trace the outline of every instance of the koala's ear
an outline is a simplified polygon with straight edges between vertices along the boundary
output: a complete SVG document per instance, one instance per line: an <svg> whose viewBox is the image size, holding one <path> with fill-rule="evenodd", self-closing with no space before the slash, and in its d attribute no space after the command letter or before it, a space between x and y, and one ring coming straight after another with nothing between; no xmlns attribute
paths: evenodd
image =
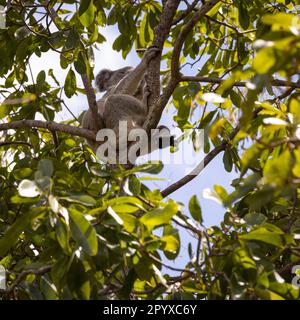
<svg viewBox="0 0 300 320"><path fill-rule="evenodd" d="M112 73L112 71L105 69L99 72L96 77L96 86L100 92L106 91L108 86L106 85L110 78Z"/></svg>

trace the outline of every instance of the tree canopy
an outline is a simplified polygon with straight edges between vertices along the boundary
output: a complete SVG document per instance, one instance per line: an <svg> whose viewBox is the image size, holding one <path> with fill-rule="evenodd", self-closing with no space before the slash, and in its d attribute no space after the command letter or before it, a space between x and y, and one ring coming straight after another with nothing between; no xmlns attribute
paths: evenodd
<svg viewBox="0 0 300 320"><path fill-rule="evenodd" d="M5 25L0 28L0 161L0 264L7 270L7 288L0 291L1 299L293 299L299 299L296 270L300 264L300 221L299 208L300 164L300 62L300 2L291 0L208 0L202 1L108 0L18 0L0 1L5 10ZM180 188L184 189L192 179L201 179L201 176L187 175L164 190L149 189L139 177L139 173L153 173L159 178L164 163L158 162L145 163L128 170L111 168L98 162L84 138L95 139L95 133L79 127L82 115L71 117L60 123L55 122L57 113L68 107L68 99L77 94L86 94L86 107L95 112L96 99L92 83L94 76L94 53L106 40L101 31L108 26L117 26L119 34L112 44L112 49L121 52L124 58L133 50L140 52L153 45L161 49L161 55L151 61L148 71L150 112L144 127L147 131L156 127L168 103L176 108L175 122L180 129L204 129L205 136L203 171L219 154L223 154L224 171L235 171L237 178L232 181L233 193L216 184L210 195L224 205L224 219L219 225L206 227L203 222L201 204L197 196L193 194L187 208L172 199L172 193ZM60 84L54 71L45 72L42 65L37 78L32 75L30 61L33 56L41 57L52 51L67 74L64 82ZM188 230L192 240L187 249L181 248L180 240ZM187 261L185 268L178 268L172 263L176 259ZM202 117L194 120L194 110L201 110Z"/></svg>

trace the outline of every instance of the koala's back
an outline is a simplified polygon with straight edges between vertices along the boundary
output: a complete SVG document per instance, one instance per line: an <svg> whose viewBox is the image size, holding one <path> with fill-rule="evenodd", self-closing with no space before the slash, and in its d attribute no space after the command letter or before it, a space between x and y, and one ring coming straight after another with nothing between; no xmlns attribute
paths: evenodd
<svg viewBox="0 0 300 320"><path fill-rule="evenodd" d="M129 95L121 94L115 94L110 96L105 100L105 104L103 116L105 120L105 126L108 128L114 128L119 125L119 121L127 121L134 122L136 126L142 126L146 118L147 114L147 108L143 104L143 103L136 98Z"/></svg>

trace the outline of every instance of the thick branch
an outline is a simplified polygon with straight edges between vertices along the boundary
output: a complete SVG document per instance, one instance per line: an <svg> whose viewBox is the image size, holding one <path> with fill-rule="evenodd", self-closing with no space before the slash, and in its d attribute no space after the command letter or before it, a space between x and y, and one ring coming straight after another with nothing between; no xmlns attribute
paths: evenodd
<svg viewBox="0 0 300 320"><path fill-rule="evenodd" d="M230 141L232 141L239 131L241 126L237 126L231 133L228 138L229 139L224 139L221 143L205 156L205 158L187 175L173 184L168 187L161 192L162 196L165 197L169 196L169 195L188 183L198 176L207 165L220 153L226 149L226 147Z"/></svg>
<svg viewBox="0 0 300 320"><path fill-rule="evenodd" d="M223 83L224 79L208 77L196 76L182 76L180 80L180 82L196 82L211 83L218 84ZM300 88L300 83L291 82L283 80L281 80L275 79L271 81L272 86L285 87L296 88ZM239 81L241 82L236 82L235 81L234 86L239 87L246 87L247 82L243 81Z"/></svg>
<svg viewBox="0 0 300 320"><path fill-rule="evenodd" d="M180 80L180 72L179 74L180 66L180 56L184 42L190 31L193 29L197 22L207 14L207 12L211 10L215 4L221 1L219 0L210 0L203 5L191 18L182 28L175 42L174 47L171 64L171 78L162 95L151 105L150 111L146 121L144 124L144 128L148 131L152 128L157 127L161 117L163 111L174 90L178 84Z"/></svg>
<svg viewBox="0 0 300 320"><path fill-rule="evenodd" d="M74 136L78 136L95 141L96 139L95 133L89 130L80 128L77 127L64 124L59 124L51 121L29 120L19 120L21 121L17 121L8 123L0 124L0 131L3 131L11 129L16 129L25 127L29 127L31 128L35 127L48 129L50 131L56 131L61 132L68 133Z"/></svg>
<svg viewBox="0 0 300 320"><path fill-rule="evenodd" d="M180 2L179 0L168 0L163 7L163 11L161 15L159 24L155 27L154 32L154 39L152 45L159 48L162 52L164 43L169 34L172 25L173 19L175 15ZM147 76L147 82L151 90L151 95L149 96L148 103L149 106L152 106L153 104L158 98L160 94L160 70L161 54L156 57L157 58L152 59L149 65Z"/></svg>

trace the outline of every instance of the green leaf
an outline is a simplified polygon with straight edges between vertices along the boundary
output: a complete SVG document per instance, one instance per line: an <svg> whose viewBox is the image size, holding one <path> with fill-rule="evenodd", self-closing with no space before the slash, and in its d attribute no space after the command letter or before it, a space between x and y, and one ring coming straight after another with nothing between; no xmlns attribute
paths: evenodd
<svg viewBox="0 0 300 320"><path fill-rule="evenodd" d="M273 292L278 294L283 297L290 300L292 299L296 300L299 300L300 296L300 292L299 288L297 288L290 283L283 283L275 282L271 282L269 285L269 289Z"/></svg>
<svg viewBox="0 0 300 320"><path fill-rule="evenodd" d="M261 153L263 148L262 147L259 143L255 143L247 149L246 150L243 155L241 160L243 168L242 172L246 172L246 171L249 167L251 165L257 161L257 159Z"/></svg>
<svg viewBox="0 0 300 320"><path fill-rule="evenodd" d="M235 262L235 263L240 265L245 269L252 269L256 270L256 264L253 259L250 258L246 250L242 248L239 248L234 251L233 258Z"/></svg>
<svg viewBox="0 0 300 320"><path fill-rule="evenodd" d="M79 246L81 246L84 252L92 256L96 255L98 250L98 245L96 231L86 219L82 212L77 211L74 207L69 207L70 219L70 224L71 232L72 236Z"/></svg>
<svg viewBox="0 0 300 320"><path fill-rule="evenodd" d="M269 47L267 47L262 49L261 49L255 57L253 62L253 66L255 70L258 74L263 74L268 73L271 69L276 63L276 58L274 53L274 49Z"/></svg>
<svg viewBox="0 0 300 320"><path fill-rule="evenodd" d="M138 221L136 217L130 214L119 212L118 211L118 216L120 217L123 222L123 225L126 230L130 233L133 233L135 230L137 225L137 221Z"/></svg>
<svg viewBox="0 0 300 320"><path fill-rule="evenodd" d="M0 239L0 256L5 256L9 250L9 249L13 247L17 241L21 233L26 229L33 219L34 219L39 215L45 211L45 208L40 207L38 208L33 208L28 212L27 212L18 218L16 222L14 222Z"/></svg>
<svg viewBox="0 0 300 320"><path fill-rule="evenodd" d="M160 161L149 161L148 163L138 166L131 170L131 172L144 172L153 174L157 174L161 172L163 168L163 163Z"/></svg>
<svg viewBox="0 0 300 320"><path fill-rule="evenodd" d="M93 0L81 0L80 4L79 13L79 19L83 26L88 27L94 22L95 16L95 7L93 3Z"/></svg>
<svg viewBox="0 0 300 320"><path fill-rule="evenodd" d="M192 99L190 98L186 98L180 102L178 109L178 112L175 120L179 123L180 126L183 126L187 121L189 117L192 104Z"/></svg>
<svg viewBox="0 0 300 320"><path fill-rule="evenodd" d="M86 60L84 56L83 52L80 52L78 56L76 61L74 61L74 66L76 70L79 74L85 74L87 73L87 69Z"/></svg>
<svg viewBox="0 0 300 320"><path fill-rule="evenodd" d="M107 24L110 25L114 25L117 21L118 17L120 14L120 7L117 5L115 5L111 10L109 13L107 20Z"/></svg>
<svg viewBox="0 0 300 320"><path fill-rule="evenodd" d="M13 176L14 174L15 179L20 180L27 178L28 178L32 175L33 171L31 168L19 168L21 169L17 169L13 171Z"/></svg>
<svg viewBox="0 0 300 320"><path fill-rule="evenodd" d="M139 180L136 176L133 175L129 177L129 190L135 195L139 195L141 192L141 184Z"/></svg>
<svg viewBox="0 0 300 320"><path fill-rule="evenodd" d="M247 7L245 3L245 1L238 1L239 22L241 26L244 30L247 30L249 28L250 22L250 18L249 13Z"/></svg>
<svg viewBox="0 0 300 320"><path fill-rule="evenodd" d="M196 282L192 280L189 279L182 282L182 288L185 292L189 292L193 294L197 293L200 294L206 294L205 287L203 284L202 286L200 281L198 282Z"/></svg>
<svg viewBox="0 0 300 320"><path fill-rule="evenodd" d="M295 15L282 12L274 14L268 14L262 17L262 19L261 19L264 24L271 25L277 25L282 27L286 30L290 30L288 29L295 25L296 25L296 21L299 21L299 18Z"/></svg>
<svg viewBox="0 0 300 320"><path fill-rule="evenodd" d="M59 287L63 285L63 281L62 281L66 274L69 270L70 264L70 259L68 256L64 255L60 257L53 266L51 270L51 277L53 280L56 286Z"/></svg>
<svg viewBox="0 0 300 320"><path fill-rule="evenodd" d="M142 20L140 25L139 36L139 40L142 48L146 47L147 43L149 40L148 27L147 29L148 19L148 14L144 14L144 16Z"/></svg>
<svg viewBox="0 0 300 320"><path fill-rule="evenodd" d="M164 253L169 260L174 260L178 254L180 248L180 244L178 234L177 237L174 235L167 235L165 236L164 236L160 239L163 243L164 241L165 246L163 247Z"/></svg>
<svg viewBox="0 0 300 320"><path fill-rule="evenodd" d="M124 283L121 289L119 290L118 295L121 299L129 299L136 279L137 279L137 275L134 269L134 268L128 272L124 281Z"/></svg>
<svg viewBox="0 0 300 320"><path fill-rule="evenodd" d="M60 245L66 254L70 254L71 252L71 250L69 244L69 229L66 223L63 219L59 218L58 218L56 222L55 228L56 234L57 239Z"/></svg>
<svg viewBox="0 0 300 320"><path fill-rule="evenodd" d="M17 195L14 196L10 198L11 203L16 204L32 204L36 203L40 201L39 197L29 198L25 198L21 196Z"/></svg>
<svg viewBox="0 0 300 320"><path fill-rule="evenodd" d="M8 115L9 115L10 111L12 110L11 107L11 106L3 104L1 104L0 107L0 119L2 119Z"/></svg>
<svg viewBox="0 0 300 320"><path fill-rule="evenodd" d="M246 197L245 200L246 204L248 204L251 211L259 210L264 206L268 204L273 199L274 195L274 189L272 188L265 188L267 189L258 190L255 192Z"/></svg>
<svg viewBox="0 0 300 320"><path fill-rule="evenodd" d="M270 158L265 165L263 172L264 172L264 177L266 182L272 184L274 184L278 186L284 186L288 181L291 171L292 158L291 155L290 150L287 149L278 156Z"/></svg>
<svg viewBox="0 0 300 320"><path fill-rule="evenodd" d="M140 218L140 222L144 224L147 228L150 231L165 224L168 224L173 216L178 212L178 206L175 202L171 201L170 202L170 203L163 208L161 209L156 209L149 212Z"/></svg>
<svg viewBox="0 0 300 320"><path fill-rule="evenodd" d="M238 239L249 241L258 241L262 242L278 247L282 247L284 244L284 239L283 235L285 233L280 229L274 226L269 224L265 224L252 231L247 234L240 235Z"/></svg>
<svg viewBox="0 0 300 320"><path fill-rule="evenodd" d="M41 279L40 287L43 294L46 300L58 300L58 293L56 288L54 284L50 282L49 278L45 276L44 275Z"/></svg>
<svg viewBox="0 0 300 320"><path fill-rule="evenodd" d="M224 153L223 158L224 167L227 172L231 172L232 171L233 163L231 153L229 149L226 149Z"/></svg>
<svg viewBox="0 0 300 320"><path fill-rule="evenodd" d="M117 197L119 198L114 198L110 199L107 203L107 205L113 207L123 204L131 204L131 205L136 207L137 208L142 208L143 204L142 201L135 197Z"/></svg>
<svg viewBox="0 0 300 320"><path fill-rule="evenodd" d="M148 257L144 255L140 257L140 253L137 253L133 258L134 269L140 280L144 280L149 281L151 278L153 274L152 264L152 260Z"/></svg>
<svg viewBox="0 0 300 320"><path fill-rule="evenodd" d="M113 49L117 51L126 50L127 46L128 46L129 40L128 36L126 35L121 34L121 35L117 37L113 44Z"/></svg>
<svg viewBox="0 0 300 320"><path fill-rule="evenodd" d="M133 205L129 204L117 204L112 207L115 212L118 213L133 213L139 210L139 208Z"/></svg>
<svg viewBox="0 0 300 320"><path fill-rule="evenodd" d="M189 209L191 214L194 219L200 223L203 223L202 212L200 204L196 195L193 195L189 202Z"/></svg>
<svg viewBox="0 0 300 320"><path fill-rule="evenodd" d="M36 82L40 87L45 83L46 79L46 75L45 71L40 71L38 75L37 76Z"/></svg>
<svg viewBox="0 0 300 320"><path fill-rule="evenodd" d="M80 259L74 259L74 260L67 275L67 281L69 289L71 290L74 297L80 300L88 300L90 299L91 289L91 284L89 280L89 275L86 270L83 263Z"/></svg>
<svg viewBox="0 0 300 320"><path fill-rule="evenodd" d="M74 71L71 69L70 69L65 80L64 91L67 97L70 98L76 93L77 84L76 79L76 77Z"/></svg>
<svg viewBox="0 0 300 320"><path fill-rule="evenodd" d="M249 213L244 216L244 220L246 221L248 225L254 226L255 225L259 225L263 223L267 220L266 216L260 213L258 213L252 212L254 213Z"/></svg>
<svg viewBox="0 0 300 320"><path fill-rule="evenodd" d="M164 236L160 238L160 241L162 241L164 245L162 249L163 249L165 255L169 260L173 260L178 256L180 249L180 239L179 235L178 230L174 228L170 225L166 225L164 228L163 235Z"/></svg>
<svg viewBox="0 0 300 320"><path fill-rule="evenodd" d="M61 199L64 199L70 202L73 202L88 206L95 206L97 202L96 201L94 198L88 195L84 194L70 194L69 196L65 197L61 197Z"/></svg>
<svg viewBox="0 0 300 320"><path fill-rule="evenodd" d="M283 297L277 294L276 293L266 289L262 289L257 287L255 289L255 293L260 299L265 300L286 300Z"/></svg>

